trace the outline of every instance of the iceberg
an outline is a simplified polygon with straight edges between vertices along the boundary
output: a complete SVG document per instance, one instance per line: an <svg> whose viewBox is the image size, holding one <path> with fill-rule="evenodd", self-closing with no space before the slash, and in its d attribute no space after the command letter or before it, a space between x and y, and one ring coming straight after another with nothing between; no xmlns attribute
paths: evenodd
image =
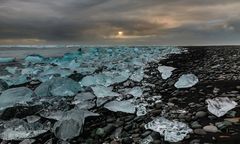
<svg viewBox="0 0 240 144"><path fill-rule="evenodd" d="M25 62L28 63L34 64L39 63L40 63L44 62L45 58L43 56L39 55L29 55L25 57Z"/></svg>
<svg viewBox="0 0 240 144"><path fill-rule="evenodd" d="M0 58L0 63L5 63L14 62L15 60L15 58Z"/></svg>
<svg viewBox="0 0 240 144"><path fill-rule="evenodd" d="M216 116L219 117L224 116L227 112L236 107L237 103L236 102L231 100L227 97L219 97L217 98L211 99L207 99L206 101L208 105L208 108L209 112L210 112Z"/></svg>
<svg viewBox="0 0 240 144"><path fill-rule="evenodd" d="M99 86L91 87L93 91L95 96L100 97L109 97L120 96L120 94L112 91L112 88L108 87L106 87L98 85Z"/></svg>
<svg viewBox="0 0 240 144"><path fill-rule="evenodd" d="M111 111L116 112L133 113L131 114L135 113L136 109L135 105L131 103L132 102L127 100L125 101L112 101L104 105L105 108Z"/></svg>
<svg viewBox="0 0 240 144"><path fill-rule="evenodd" d="M1 130L0 134L0 138L3 140L22 140L32 138L39 136L39 135L47 132L50 128L47 126L45 126L40 123L28 123L23 120L19 119L14 119L10 121L8 121L3 123L4 127L5 128L0 128Z"/></svg>
<svg viewBox="0 0 240 144"><path fill-rule="evenodd" d="M164 80L169 78L170 76L171 78L172 72L173 71L177 68L175 68L167 66L160 66L159 65L158 70L161 74L162 79L164 79Z"/></svg>
<svg viewBox="0 0 240 144"><path fill-rule="evenodd" d="M182 75L175 84L174 86L177 88L189 88L197 84L199 80L198 79L194 74L184 74L186 75Z"/></svg>
<svg viewBox="0 0 240 144"><path fill-rule="evenodd" d="M189 128L187 124L181 122L175 121L171 121L163 117L158 117L160 118L157 118L145 125L146 130L147 129L150 129L156 132L159 132L160 134L160 135L164 136L165 141L172 142L178 142L184 139L187 135L187 134L192 132L192 129Z"/></svg>
<svg viewBox="0 0 240 144"><path fill-rule="evenodd" d="M57 78L53 78L39 85L35 90L36 95L41 97L50 96L73 96L77 94L81 89L81 87L78 83L73 80L68 78L64 78L56 77Z"/></svg>
<svg viewBox="0 0 240 144"><path fill-rule="evenodd" d="M32 98L34 95L33 91L31 89L24 87L20 87L18 88L13 88L3 91L1 95L0 96L1 101L0 102L0 110L2 110L6 108L11 107L17 104L26 104L26 102L28 102L32 100Z"/></svg>

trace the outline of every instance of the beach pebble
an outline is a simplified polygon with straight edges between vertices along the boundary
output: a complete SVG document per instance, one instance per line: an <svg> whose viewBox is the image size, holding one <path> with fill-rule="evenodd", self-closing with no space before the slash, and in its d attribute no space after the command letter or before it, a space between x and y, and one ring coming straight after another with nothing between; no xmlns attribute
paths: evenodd
<svg viewBox="0 0 240 144"><path fill-rule="evenodd" d="M196 113L196 117L198 118L202 118L206 116L207 114L207 113L203 111L200 111Z"/></svg>
<svg viewBox="0 0 240 144"><path fill-rule="evenodd" d="M212 133L216 133L219 132L218 128L217 127L212 125L207 125L209 126L204 126L203 129L204 131Z"/></svg>

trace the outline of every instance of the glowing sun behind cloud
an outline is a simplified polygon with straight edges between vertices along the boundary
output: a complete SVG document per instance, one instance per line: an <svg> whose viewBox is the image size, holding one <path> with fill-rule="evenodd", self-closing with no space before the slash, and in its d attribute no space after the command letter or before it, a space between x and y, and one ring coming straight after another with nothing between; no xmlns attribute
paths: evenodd
<svg viewBox="0 0 240 144"><path fill-rule="evenodd" d="M118 33L118 36L122 36L123 34L122 30L121 32L120 30Z"/></svg>

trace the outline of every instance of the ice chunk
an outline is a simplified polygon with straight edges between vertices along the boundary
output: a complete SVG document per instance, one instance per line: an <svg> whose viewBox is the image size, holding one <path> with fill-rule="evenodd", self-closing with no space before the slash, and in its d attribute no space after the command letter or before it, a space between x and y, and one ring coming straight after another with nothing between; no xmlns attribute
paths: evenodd
<svg viewBox="0 0 240 144"><path fill-rule="evenodd" d="M66 77L70 76L72 73L72 71L66 69L62 69L59 67L46 67L43 72L39 74L38 79L42 82L46 82L46 81L51 79L53 76L58 75L61 77L65 78Z"/></svg>
<svg viewBox="0 0 240 144"><path fill-rule="evenodd" d="M77 94L81 89L80 85L78 83L71 79L67 78L52 78L52 79L47 81L43 83L38 87L35 90L36 95L39 96L43 97L46 96L73 96Z"/></svg>
<svg viewBox="0 0 240 144"><path fill-rule="evenodd" d="M33 115L31 116L27 116L26 119L28 123L34 123L40 120L41 118L39 116Z"/></svg>
<svg viewBox="0 0 240 144"><path fill-rule="evenodd" d="M27 67L29 68L25 68L21 70L21 74L24 75L28 75L33 76L39 74L42 70L38 68L33 67L35 68Z"/></svg>
<svg viewBox="0 0 240 144"><path fill-rule="evenodd" d="M86 117L93 116L97 116L99 115L88 111L83 111L76 108L69 111L61 113L63 114L59 117L59 118L57 122L54 124L53 129L55 136L63 140L71 139L79 135L82 129L82 127L84 123Z"/></svg>
<svg viewBox="0 0 240 144"><path fill-rule="evenodd" d="M40 116L45 118L52 119L60 121L66 119L70 119L72 118L78 120L76 119L80 119L92 116L99 116L99 114L91 112L87 110L78 109L76 106L74 109L68 111L56 110L46 110L41 112L40 115Z"/></svg>
<svg viewBox="0 0 240 144"><path fill-rule="evenodd" d="M81 119L76 121L75 119L67 119L59 121L58 121L55 123L53 128L55 136L58 138L62 139L63 140L71 139L78 136L80 134L83 124L82 120Z"/></svg>
<svg viewBox="0 0 240 144"><path fill-rule="evenodd" d="M136 114L138 116L142 116L147 114L147 110L145 106L142 104L140 104L136 106L137 111Z"/></svg>
<svg viewBox="0 0 240 144"><path fill-rule="evenodd" d="M159 65L158 70L161 74L163 80L164 78L164 80L169 78L170 76L171 78L172 72L173 71L177 68L175 68L168 66L160 66Z"/></svg>
<svg viewBox="0 0 240 144"><path fill-rule="evenodd" d="M85 101L91 100L95 98L95 95L91 94L93 93L87 92L84 92L77 94L74 99L73 104L77 104Z"/></svg>
<svg viewBox="0 0 240 144"><path fill-rule="evenodd" d="M93 93L94 91L95 96L100 97L109 97L107 96L111 97L116 96L120 96L120 94L112 91L112 88L108 87L106 87L98 85L99 86L92 87Z"/></svg>
<svg viewBox="0 0 240 144"><path fill-rule="evenodd" d="M21 142L18 144L32 144L37 140L31 139L26 139Z"/></svg>
<svg viewBox="0 0 240 144"><path fill-rule="evenodd" d="M136 110L135 105L130 102L131 101L125 100L127 101L112 101L104 105L104 107L111 111L116 112L132 113L135 113Z"/></svg>
<svg viewBox="0 0 240 144"><path fill-rule="evenodd" d="M227 97L219 97L217 98L211 99L207 99L206 101L208 105L208 108L209 112L210 112L218 117L220 117L224 115L229 111L234 108L236 108L234 107L238 104L236 102L231 100Z"/></svg>
<svg viewBox="0 0 240 144"><path fill-rule="evenodd" d="M45 118L57 120L61 120L64 114L64 111L58 110L50 110L46 111L42 111L40 114L40 116Z"/></svg>
<svg viewBox="0 0 240 144"><path fill-rule="evenodd" d="M106 103L114 97L98 97L96 101L97 107L99 107Z"/></svg>
<svg viewBox="0 0 240 144"><path fill-rule="evenodd" d="M198 83L199 80L198 79L194 74L184 74L186 75L182 75L175 84L175 87L178 88L189 88L193 86Z"/></svg>
<svg viewBox="0 0 240 144"><path fill-rule="evenodd" d="M88 92L84 92L76 95L73 102L71 103L76 104L78 105L76 106L80 109L90 109L94 107L95 105L95 103L94 98L95 100L95 95L91 94L93 93Z"/></svg>
<svg viewBox="0 0 240 144"><path fill-rule="evenodd" d="M18 67L7 67L5 68L10 74L14 74L13 75L17 73Z"/></svg>
<svg viewBox="0 0 240 144"><path fill-rule="evenodd" d="M73 71L77 70L80 66L80 63L77 62L77 60L73 60L70 62L63 63L57 64L62 68L64 68L69 69Z"/></svg>
<svg viewBox="0 0 240 144"><path fill-rule="evenodd" d="M18 144L32 144L37 140L31 139L26 139L21 142Z"/></svg>
<svg viewBox="0 0 240 144"><path fill-rule="evenodd" d="M5 63L14 62L15 60L15 58L0 58L0 63Z"/></svg>
<svg viewBox="0 0 240 144"><path fill-rule="evenodd" d="M27 76L25 75L16 75L12 76L6 75L8 76L2 76L1 79L5 81L9 86L14 86L24 84L28 82L29 82L29 80Z"/></svg>
<svg viewBox="0 0 240 144"><path fill-rule="evenodd" d="M135 97L141 97L143 93L143 89L142 91L141 87L136 87L132 88L129 92L126 93L129 94Z"/></svg>
<svg viewBox="0 0 240 144"><path fill-rule="evenodd" d="M20 88L15 88L9 89L5 91L4 90L0 96L1 101L0 102L0 110L10 107L14 106L16 104L25 104L25 103L30 101L32 100L32 96L34 95L33 91L28 88L24 87L18 87Z"/></svg>
<svg viewBox="0 0 240 144"><path fill-rule="evenodd" d="M163 117L158 117L160 118L157 118L145 125L146 130L147 129L151 129L152 130L160 133L160 135L164 136L165 141L174 142L178 142L184 139L188 133L192 132L192 129L189 128L187 124L181 122L175 121L171 121Z"/></svg>
<svg viewBox="0 0 240 144"><path fill-rule="evenodd" d="M48 131L50 128L47 126L45 126L40 123L28 123L23 120L19 119L13 119L13 120L6 122L4 122L4 128L1 128L0 138L4 140L22 140L26 139L33 138Z"/></svg>
<svg viewBox="0 0 240 144"><path fill-rule="evenodd" d="M130 73L126 71L122 72L117 72L113 71L115 72L106 72L92 76L87 76L82 79L80 83L80 84L84 86L88 86L101 85L106 86L106 87L116 83L120 83L127 80L130 75Z"/></svg>
<svg viewBox="0 0 240 144"><path fill-rule="evenodd" d="M37 63L42 63L43 62L45 58L43 56L39 55L30 55L25 58L25 62L34 64Z"/></svg>
<svg viewBox="0 0 240 144"><path fill-rule="evenodd" d="M142 67L141 69L139 69L133 73L130 77L131 80L138 82L142 81L144 76L144 71Z"/></svg>

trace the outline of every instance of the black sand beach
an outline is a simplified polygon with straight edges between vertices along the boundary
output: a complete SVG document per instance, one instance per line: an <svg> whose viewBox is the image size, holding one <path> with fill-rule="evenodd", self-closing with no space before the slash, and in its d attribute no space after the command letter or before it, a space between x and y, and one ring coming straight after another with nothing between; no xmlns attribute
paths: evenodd
<svg viewBox="0 0 240 144"><path fill-rule="evenodd" d="M151 107L152 111L141 117L137 117L134 115L118 112L112 112L100 107L97 111L101 116L93 119L90 117L86 119L82 134L68 143L76 144L84 143L91 144L126 144L139 143L140 140L150 135L154 139L152 144L167 144L159 133L144 129L144 125L150 121L152 117L158 116L165 111L166 118L173 119L187 123L194 131L182 141L178 144L210 144L214 143L221 144L238 144L240 139L240 114L239 105L222 117L219 118L210 113L207 108L206 99L218 97L228 97L239 103L240 101L240 46L202 46L197 47L184 47L189 51L186 53L170 55L168 59L163 60L156 62L149 63L145 70L145 74L147 75L141 83L122 83L115 85L113 91L125 86L130 87L140 85L145 87L144 96L153 95L162 95L162 103L157 103ZM0 118L6 120L13 118L22 118L29 115L35 114L37 115L41 107L36 106L34 107L20 107L10 108L4 111ZM188 73L193 73L198 77L199 83L192 88L179 90L174 87L174 84L181 75ZM60 142L50 131L48 133L41 135L36 138L34 143L39 144L50 144ZM162 80L160 73L156 70L160 64L177 68L170 79ZM39 84L33 84L29 83L23 86L33 89ZM75 80L81 79L81 76L74 74L69 77ZM207 131L202 128L209 125L214 126L214 128ZM173 113L177 110L185 110L187 113ZM2 141L2 143L20 143L16 141ZM104 130L102 133L96 132L99 128ZM119 139L114 138L114 134L118 135ZM43 124L47 119L41 118ZM2 69L8 65L2 65L1 68ZM71 98L65 100L71 102ZM217 131L213 130L217 126Z"/></svg>

